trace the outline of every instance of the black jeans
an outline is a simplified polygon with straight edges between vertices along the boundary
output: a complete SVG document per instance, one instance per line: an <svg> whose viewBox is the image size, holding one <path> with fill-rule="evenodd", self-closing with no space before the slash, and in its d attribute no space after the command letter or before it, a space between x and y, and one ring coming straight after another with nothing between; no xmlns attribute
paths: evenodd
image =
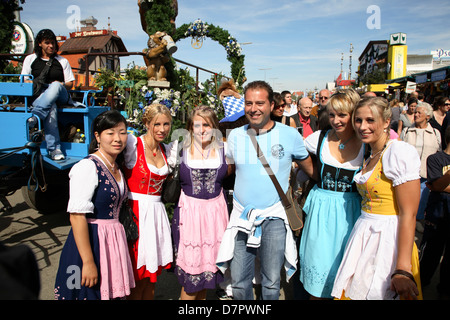
<svg viewBox="0 0 450 320"><path fill-rule="evenodd" d="M438 291L441 293L450 293L450 219L447 217L443 218L435 219L433 223L426 221L422 240L420 246L420 273L422 286L425 286L429 284L440 262L440 281L438 285ZM440 261L442 256L443 258L441 263Z"/></svg>

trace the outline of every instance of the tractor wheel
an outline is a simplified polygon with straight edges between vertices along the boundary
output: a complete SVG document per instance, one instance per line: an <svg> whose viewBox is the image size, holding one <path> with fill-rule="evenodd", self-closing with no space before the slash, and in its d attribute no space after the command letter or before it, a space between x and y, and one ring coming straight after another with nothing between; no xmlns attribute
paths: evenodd
<svg viewBox="0 0 450 320"><path fill-rule="evenodd" d="M66 211L69 197L69 190L68 185L62 184L52 184L47 186L47 190L44 192L39 188L34 192L34 186L31 187L32 191L27 186L23 186L21 190L25 201L27 205L43 214L49 214Z"/></svg>

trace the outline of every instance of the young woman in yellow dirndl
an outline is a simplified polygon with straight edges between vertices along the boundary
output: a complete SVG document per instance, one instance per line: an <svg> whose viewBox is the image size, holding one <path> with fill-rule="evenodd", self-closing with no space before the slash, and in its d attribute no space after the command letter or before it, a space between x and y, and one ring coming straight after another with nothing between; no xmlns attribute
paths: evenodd
<svg viewBox="0 0 450 320"><path fill-rule="evenodd" d="M364 162L362 171L354 177L358 190L362 197L361 214L353 229L346 246L345 252L335 280L332 295L339 299L367 300L408 299L422 299L419 270L418 250L414 241L415 231L415 220L420 198L420 160L416 150L405 142L389 139L389 131L391 112L387 100L377 97L372 97L360 101L353 114L353 124L358 137L371 147L371 156Z"/></svg>

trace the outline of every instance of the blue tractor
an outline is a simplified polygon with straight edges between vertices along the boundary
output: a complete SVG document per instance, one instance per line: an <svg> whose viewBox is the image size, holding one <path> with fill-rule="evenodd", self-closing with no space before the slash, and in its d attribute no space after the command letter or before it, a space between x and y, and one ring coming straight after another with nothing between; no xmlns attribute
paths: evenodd
<svg viewBox="0 0 450 320"><path fill-rule="evenodd" d="M82 105L76 107L70 106L62 106L58 108L58 125L60 129L62 151L66 154L66 159L62 161L53 161L47 154L43 131L40 122L33 126L29 120L32 116L29 102L33 92L33 84L24 81L24 77L33 77L30 75L2 74L3 79L14 80L15 82L0 82L0 200L3 205L2 211L10 211L11 207L6 197L21 188L26 204L44 214L65 210L68 199L68 173L73 165L88 155L89 143L91 139L91 125L96 116L109 109L108 107L90 106L93 102L92 93L102 91L88 90L72 90L70 94L80 96Z"/></svg>

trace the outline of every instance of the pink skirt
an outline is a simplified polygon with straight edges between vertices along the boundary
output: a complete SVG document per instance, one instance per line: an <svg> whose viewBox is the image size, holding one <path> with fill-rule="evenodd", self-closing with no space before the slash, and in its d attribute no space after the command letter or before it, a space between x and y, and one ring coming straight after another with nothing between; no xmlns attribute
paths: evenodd
<svg viewBox="0 0 450 320"><path fill-rule="evenodd" d="M222 238L227 226L229 218L227 206L224 195L222 192L215 198L211 199L200 199L187 196L182 192L178 203L179 209L179 229L180 237L176 264L187 273L194 275L206 272L217 272L216 261Z"/></svg>
<svg viewBox="0 0 450 320"><path fill-rule="evenodd" d="M102 300L106 300L125 297L130 294L130 289L135 287L135 283L134 279L133 270L129 254L125 232L121 223L116 219L88 219L88 223L94 224L98 224L98 233L100 253L100 291Z"/></svg>

